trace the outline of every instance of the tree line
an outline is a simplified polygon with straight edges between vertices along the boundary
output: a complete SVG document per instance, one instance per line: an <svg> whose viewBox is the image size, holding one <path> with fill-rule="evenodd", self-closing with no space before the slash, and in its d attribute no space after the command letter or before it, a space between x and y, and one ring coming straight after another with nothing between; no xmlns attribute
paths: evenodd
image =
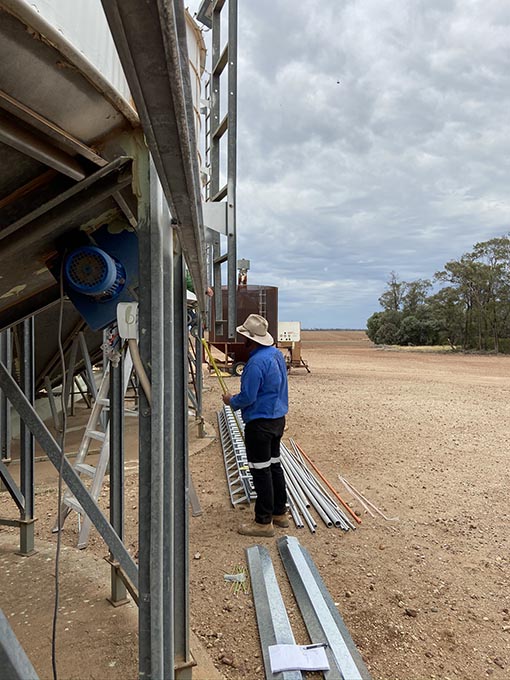
<svg viewBox="0 0 510 680"><path fill-rule="evenodd" d="M475 244L472 251L455 260L446 263L443 270L435 273L432 279L420 279L410 282L400 281L396 272L391 272L385 290L379 299L382 310L373 314L367 321L367 336L377 344L420 345L449 345L453 348L481 351L510 352L510 236L503 236Z"/></svg>

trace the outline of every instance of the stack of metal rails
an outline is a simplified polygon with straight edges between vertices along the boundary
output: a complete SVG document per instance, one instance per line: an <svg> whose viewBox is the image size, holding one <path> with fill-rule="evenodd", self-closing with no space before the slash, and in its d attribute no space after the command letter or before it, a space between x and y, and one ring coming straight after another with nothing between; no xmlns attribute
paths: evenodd
<svg viewBox="0 0 510 680"><path fill-rule="evenodd" d="M281 460L287 487L289 510L297 529L306 525L314 534L318 525L312 513L312 509L327 527L335 527L344 530L355 529L355 525L338 504L336 499L309 469L295 442L291 438L290 442L292 450L282 443L280 448ZM230 406L224 406L222 411L218 412L218 422L230 499L234 507L241 503L249 503L257 497L249 470L244 439L244 424L240 412L234 412Z"/></svg>

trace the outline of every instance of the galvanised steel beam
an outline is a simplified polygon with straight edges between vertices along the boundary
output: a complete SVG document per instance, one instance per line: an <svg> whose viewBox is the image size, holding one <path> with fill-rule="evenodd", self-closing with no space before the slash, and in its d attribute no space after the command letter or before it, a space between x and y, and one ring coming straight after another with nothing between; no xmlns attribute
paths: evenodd
<svg viewBox="0 0 510 680"><path fill-rule="evenodd" d="M177 227L184 254L193 282L200 308L205 310L205 295L206 283L204 263L203 220L202 215L195 129L187 47L183 0L156 0L149 2L142 0L101 0L143 128L170 210L177 223Z"/></svg>
<svg viewBox="0 0 510 680"><path fill-rule="evenodd" d="M8 466L0 459L0 480L4 485L6 489L9 493L17 506L21 514L23 513L25 504L24 498L17 484L10 473ZM0 524L4 523L0 517Z"/></svg>
<svg viewBox="0 0 510 680"><path fill-rule="evenodd" d="M54 305L59 301L60 295L60 289L59 284L54 284L48 288L37 293L25 299L15 303L10 307L0 312L0 330L2 331L9 328L34 315Z"/></svg>
<svg viewBox="0 0 510 680"><path fill-rule="evenodd" d="M139 431L139 556L140 582L139 615L139 677L155 679L174 676L174 618L173 583L174 579L173 526L173 468L171 427L173 423L173 411L167 412L173 403L172 382L173 330L167 327L172 301L164 284L172 274L167 267L172 264L170 215L153 165L140 156L138 164L140 196L138 225L140 286L139 291L139 321L140 355L151 384L151 400L141 389L139 399L140 426Z"/></svg>
<svg viewBox="0 0 510 680"><path fill-rule="evenodd" d="M13 255L17 255L35 239L39 239L55 234L59 226L67 225L88 210L127 186L131 186L131 158L125 157L119 157L58 196L0 231L1 254L3 258Z"/></svg>
<svg viewBox="0 0 510 680"><path fill-rule="evenodd" d="M278 540L277 545L286 571L310 638L313 643L327 643L326 652L331 670L323 672L326 680L371 680L368 671L313 561L306 550L295 537L286 536Z"/></svg>
<svg viewBox="0 0 510 680"><path fill-rule="evenodd" d="M0 393L0 461L10 461L11 457L11 423L10 404L1 390ZM10 373L12 366L12 333L10 329L0 332L0 360L7 368Z"/></svg>
<svg viewBox="0 0 510 680"><path fill-rule="evenodd" d="M266 678L277 677L282 680L300 680L303 676L300 670L287 671L274 675L271 670L268 647L277 644L295 644L295 640L280 590L277 581L270 555L266 548L259 545L255 545L245 549L247 562L249 570L264 666Z"/></svg>
<svg viewBox="0 0 510 680"><path fill-rule="evenodd" d="M196 327L197 331L197 335L195 339L195 377L197 406L197 416L200 420L199 425L199 437L202 438L205 434L204 430L203 411L203 347L202 343L203 331L203 317L201 313L197 311L197 323Z"/></svg>
<svg viewBox="0 0 510 680"><path fill-rule="evenodd" d="M173 317L171 326L173 327L173 363L174 367L173 386L173 449L174 471L171 480L173 484L174 512L174 645L176 676L177 680L191 680L191 668L194 664L190 655L189 620L189 498L188 490L189 482L188 457L188 409L187 386L188 378L187 349L188 341L185 271L183 255L177 243L173 256Z"/></svg>
<svg viewBox="0 0 510 680"><path fill-rule="evenodd" d="M85 178L86 173L79 163L71 156L29 131L20 127L0 113L0 142L9 146L51 168L67 176L76 181L79 181Z"/></svg>
<svg viewBox="0 0 510 680"><path fill-rule="evenodd" d="M96 503L91 497L80 478L64 455L63 464L63 479L110 549L129 579L135 587L138 587L138 571L135 563L124 545ZM62 453L60 447L52 436L3 363L0 361L0 388L16 410L57 470L60 469Z"/></svg>
<svg viewBox="0 0 510 680"><path fill-rule="evenodd" d="M21 518L24 522L20 524L20 554L27 555L34 553L34 482L35 448L34 437L24 422L20 419L20 482L21 492L24 498L24 507ZM22 348L20 366L20 380L23 393L32 407L35 401L34 333L34 320L32 316L22 323Z"/></svg>
<svg viewBox="0 0 510 680"><path fill-rule="evenodd" d="M70 155L80 155L100 167L106 165L108 161L99 156L94 150L51 121L47 119L39 113L28 107L5 92L0 89L0 108L6 111L25 123L29 125L57 143L59 147L66 148Z"/></svg>
<svg viewBox="0 0 510 680"><path fill-rule="evenodd" d="M2 680L39 680L39 677L14 633L7 619L0 609L0 668L2 672Z"/></svg>
<svg viewBox="0 0 510 680"><path fill-rule="evenodd" d="M109 476L110 523L120 539L124 541L124 396L123 357L121 351L118 363L110 362L109 416L109 435L110 439ZM126 587L118 572L117 565L111 564L111 596L110 601L115 607L128 602ZM115 558L110 552L110 559ZM82 339L83 334L79 333Z"/></svg>

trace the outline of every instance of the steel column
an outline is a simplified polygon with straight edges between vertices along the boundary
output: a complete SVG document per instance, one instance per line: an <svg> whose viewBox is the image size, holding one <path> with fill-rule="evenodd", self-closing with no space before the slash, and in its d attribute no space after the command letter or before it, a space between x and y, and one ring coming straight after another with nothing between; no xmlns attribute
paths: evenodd
<svg viewBox="0 0 510 680"><path fill-rule="evenodd" d="M195 341L195 379L197 398L197 414L200 420L198 427L198 436L202 439L205 435L203 412L203 347L202 343L203 331L203 315L198 311L197 314L197 335Z"/></svg>
<svg viewBox="0 0 510 680"><path fill-rule="evenodd" d="M188 530L189 516L188 486L189 482L188 459L188 410L187 387L187 328L185 271L184 260L180 246L174 247L173 286L173 313L174 417L173 426L174 470L173 479L174 493L174 634L176 677L181 680L191 680L190 644L189 637L189 558L188 552L189 540Z"/></svg>
<svg viewBox="0 0 510 680"><path fill-rule="evenodd" d="M110 505L110 523L122 542L124 537L124 421L123 357L121 353L118 364L112 362L110 366L110 390L109 401L110 417L109 421L110 453L109 467L110 483L109 495ZM126 587L124 581L119 577L118 565L114 560L114 555L110 551L111 569L111 595L110 602L115 606L119 606L128 602Z"/></svg>
<svg viewBox="0 0 510 680"><path fill-rule="evenodd" d="M164 468L164 454L165 448L164 425L169 416L164 411L171 397L172 384L165 372L168 354L164 334L164 320L172 310L166 309L163 280L163 230L169 227L168 209L163 204L163 193L151 162L151 168L140 159L138 165L139 172L138 185L140 189L138 237L139 241L140 281L144 283L139 289L139 320L140 354L151 383L151 404L140 389L139 516L139 559L140 581L139 616L139 677L156 679L167 677L166 671L169 667L173 674L173 557L172 553L173 536L164 530L173 526L173 515L165 518L165 509L172 511L173 500L165 496L170 488L165 476L172 472Z"/></svg>
<svg viewBox="0 0 510 680"><path fill-rule="evenodd" d="M11 458L11 408L10 403L2 391L0 391L0 459L5 462L10 462ZM0 332L0 362L4 364L10 373L12 369L12 333L11 328Z"/></svg>
<svg viewBox="0 0 510 680"><path fill-rule="evenodd" d="M176 659L176 632L180 619L176 617L175 586L174 576L176 559L175 544L175 493L177 485L175 478L175 466L177 455L175 444L174 431L177 413L175 381L177 361L175 353L175 334L174 325L176 321L174 311L176 300L174 286L174 248L178 243L170 224L165 224L163 231L163 275L164 309L163 327L164 341L164 462L165 475L164 480L164 524L163 569L166 576L164 584L164 594L165 602L171 602L173 608L167 621L169 628L166 638L164 665L165 677L174 678Z"/></svg>
<svg viewBox="0 0 510 680"><path fill-rule="evenodd" d="M24 422L20 418L20 489L24 499L24 508L21 516L22 522L20 526L20 554L27 556L34 553L34 482L35 446L34 437ZM20 365L20 381L23 392L31 406L34 406L35 396L34 345L34 318L30 317L23 322L22 351Z"/></svg>

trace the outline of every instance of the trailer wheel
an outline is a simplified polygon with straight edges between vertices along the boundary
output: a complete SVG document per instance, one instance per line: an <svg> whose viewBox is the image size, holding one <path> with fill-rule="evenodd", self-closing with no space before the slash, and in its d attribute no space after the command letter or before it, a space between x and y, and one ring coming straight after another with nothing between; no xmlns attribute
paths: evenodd
<svg viewBox="0 0 510 680"><path fill-rule="evenodd" d="M242 375L243 370L245 366L245 362L236 362L233 366L232 370L232 374L239 377Z"/></svg>

